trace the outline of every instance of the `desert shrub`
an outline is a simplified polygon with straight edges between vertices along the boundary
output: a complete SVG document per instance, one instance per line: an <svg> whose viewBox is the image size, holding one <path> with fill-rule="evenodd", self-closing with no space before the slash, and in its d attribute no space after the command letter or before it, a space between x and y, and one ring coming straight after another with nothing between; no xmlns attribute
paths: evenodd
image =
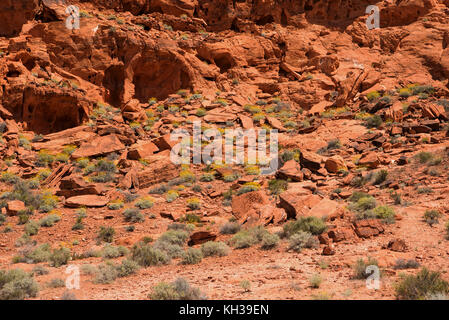
<svg viewBox="0 0 449 320"><path fill-rule="evenodd" d="M431 271L426 268L424 268L415 275L403 275L401 281L395 285L395 289L396 293L396 297L401 300L421 300L426 299L429 295L440 294L447 294L449 291L449 283L441 278L441 274L438 272Z"/></svg>
<svg viewBox="0 0 449 320"><path fill-rule="evenodd" d="M287 190L288 186L288 182L286 180L278 179L274 179L269 181L269 185L268 187L270 191L271 194L276 195L280 194L281 193L286 190Z"/></svg>
<svg viewBox="0 0 449 320"><path fill-rule="evenodd" d="M36 275L44 275L49 274L50 271L46 268L44 266L38 265L36 266L32 269L32 273Z"/></svg>
<svg viewBox="0 0 449 320"><path fill-rule="evenodd" d="M182 222L186 222L190 224L200 223L201 221L201 217L195 214L191 213L187 213L179 220Z"/></svg>
<svg viewBox="0 0 449 320"><path fill-rule="evenodd" d="M161 251L167 254L169 258L179 258L183 256L184 251L182 246L178 244L175 244L164 241L163 241L158 240L154 243L153 248Z"/></svg>
<svg viewBox="0 0 449 320"><path fill-rule="evenodd" d="M145 219L142 213L136 208L129 208L124 211L123 214L125 218L125 221L134 223L137 222L143 222Z"/></svg>
<svg viewBox="0 0 449 320"><path fill-rule="evenodd" d="M201 249L204 257L215 256L219 256L219 257L228 255L229 251L229 248L225 243L221 242L209 241L203 244L202 243Z"/></svg>
<svg viewBox="0 0 449 320"><path fill-rule="evenodd" d="M59 278L52 278L47 284L48 287L52 288L56 288L65 287L65 281L63 279Z"/></svg>
<svg viewBox="0 0 449 320"><path fill-rule="evenodd" d="M439 219L441 216L440 212L437 210L426 210L423 217L425 222L432 226L435 224L438 224L439 220Z"/></svg>
<svg viewBox="0 0 449 320"><path fill-rule="evenodd" d="M154 205L154 201L153 199L149 197L144 197L146 198L139 199L135 204L135 206L141 209L146 209L150 208Z"/></svg>
<svg viewBox="0 0 449 320"><path fill-rule="evenodd" d="M415 157L419 160L418 161L423 164L428 162L429 161L433 158L433 154L429 152L427 152L421 151L423 152L419 152Z"/></svg>
<svg viewBox="0 0 449 320"><path fill-rule="evenodd" d="M181 278L177 278L174 282L170 283L161 282L154 287L151 294L148 296L153 300L204 300L205 297L198 288L194 288L190 286L187 281Z"/></svg>
<svg viewBox="0 0 449 320"><path fill-rule="evenodd" d="M200 181L205 182L210 182L214 180L214 174L212 173L205 173L200 177Z"/></svg>
<svg viewBox="0 0 449 320"><path fill-rule="evenodd" d="M81 274L86 275L93 275L95 274L97 269L96 268L94 265L89 264L85 264L81 266Z"/></svg>
<svg viewBox="0 0 449 320"><path fill-rule="evenodd" d="M21 225L22 225L29 221L29 215L25 213L21 213L19 210L18 215L18 219L19 217L18 224ZM21 211L23 211L22 209Z"/></svg>
<svg viewBox="0 0 449 320"><path fill-rule="evenodd" d="M231 238L231 245L238 249L248 248L257 243L257 239L247 230L243 230L238 232Z"/></svg>
<svg viewBox="0 0 449 320"><path fill-rule="evenodd" d="M122 208L123 208L124 204L123 201L119 200L115 200L110 202L107 204L108 209L113 210L118 210Z"/></svg>
<svg viewBox="0 0 449 320"><path fill-rule="evenodd" d="M76 221L74 225L72 226L72 230L80 230L84 229L84 226L82 222L83 218L80 216L79 215L76 219Z"/></svg>
<svg viewBox="0 0 449 320"><path fill-rule="evenodd" d="M180 172L180 176L179 176L183 184L184 183L194 183L196 181L196 177L195 176L191 171L187 170L184 170Z"/></svg>
<svg viewBox="0 0 449 320"><path fill-rule="evenodd" d="M294 160L298 162L300 161L301 152L299 149L295 149L293 150L286 150L283 152L282 153L280 157L281 163L284 163L290 160Z"/></svg>
<svg viewBox="0 0 449 320"><path fill-rule="evenodd" d="M406 260L402 259L398 259L395 264L394 269L402 270L403 269L415 269L419 267L420 265L416 260L412 259Z"/></svg>
<svg viewBox="0 0 449 320"><path fill-rule="evenodd" d="M188 232L187 232L183 230L168 230L158 238L158 241L166 242L171 244L184 245L189 236Z"/></svg>
<svg viewBox="0 0 449 320"><path fill-rule="evenodd" d="M317 152L317 153L322 154L330 150L333 150L341 148L341 143L339 139L334 139L329 141L326 147L320 148Z"/></svg>
<svg viewBox="0 0 449 320"><path fill-rule="evenodd" d="M324 232L327 228L325 223L322 219L315 217L312 216L308 217L302 217L296 221L292 221L284 225L283 231L284 237L289 237L294 234L300 231L308 232L314 235L318 235Z"/></svg>
<svg viewBox="0 0 449 320"><path fill-rule="evenodd" d="M49 212L57 207L58 201L58 197L53 195L49 192L43 192L42 195L41 202L39 206L39 210L42 212Z"/></svg>
<svg viewBox="0 0 449 320"><path fill-rule="evenodd" d="M189 223L188 224L180 223L171 223L167 228L167 230L182 230L188 232L190 232L194 230L195 226Z"/></svg>
<svg viewBox="0 0 449 320"><path fill-rule="evenodd" d="M321 275L317 274L313 274L309 280L310 286L313 288L319 288L322 282L322 278Z"/></svg>
<svg viewBox="0 0 449 320"><path fill-rule="evenodd" d="M260 173L260 168L256 165L246 165L244 169L246 173L246 174L251 175L259 175Z"/></svg>
<svg viewBox="0 0 449 320"><path fill-rule="evenodd" d="M34 248L28 248L24 250L19 254L21 255L15 256L13 258L13 263L36 263L45 262L49 260L51 255L51 248L49 244L46 243Z"/></svg>
<svg viewBox="0 0 449 320"><path fill-rule="evenodd" d="M236 222L228 222L226 223L220 227L220 233L223 234L235 234L240 231L240 224Z"/></svg>
<svg viewBox="0 0 449 320"><path fill-rule="evenodd" d="M251 235L255 238L256 242L261 242L264 236L270 233L262 226L260 225L256 226L249 229L248 230Z"/></svg>
<svg viewBox="0 0 449 320"><path fill-rule="evenodd" d="M8 271L0 270L0 300L22 300L26 298L32 297L36 297L38 293L39 289L38 285L35 281L31 275L20 269L13 269Z"/></svg>
<svg viewBox="0 0 449 320"><path fill-rule="evenodd" d="M380 94L378 91L370 91L372 92L368 92L366 96L367 98L370 102L375 100L376 99L380 98L381 95Z"/></svg>
<svg viewBox="0 0 449 320"><path fill-rule="evenodd" d="M261 248L265 250L269 250L274 248L278 246L279 240L280 240L278 235L268 233L262 236L262 243Z"/></svg>
<svg viewBox="0 0 449 320"><path fill-rule="evenodd" d="M101 226L97 236L98 240L110 243L113 241L113 238L115 234L115 230L111 227L107 227Z"/></svg>
<svg viewBox="0 0 449 320"><path fill-rule="evenodd" d="M379 184L383 183L386 179L388 175L388 171L384 169L381 170L375 173L374 178L374 184Z"/></svg>
<svg viewBox="0 0 449 320"><path fill-rule="evenodd" d="M126 203L130 203L134 201L139 197L138 194L134 194L129 192L122 192L122 193L124 197L124 202Z"/></svg>
<svg viewBox="0 0 449 320"><path fill-rule="evenodd" d="M184 264L197 264L197 263L201 262L202 258L203 258L203 254L201 250L196 248L189 248L183 254L181 263Z"/></svg>
<svg viewBox="0 0 449 320"><path fill-rule="evenodd" d="M201 206L200 201L198 198L192 198L187 200L187 207L192 210L196 210L200 209Z"/></svg>
<svg viewBox="0 0 449 320"><path fill-rule="evenodd" d="M371 196L367 196L369 197L363 197L358 199L357 202L352 203L349 205L349 209L353 211L360 212L366 211L375 208L377 203L375 199Z"/></svg>
<svg viewBox="0 0 449 320"><path fill-rule="evenodd" d="M371 273L367 273L366 268L371 265L378 266L378 263L376 259L369 257L368 258L367 262L362 259L358 259L356 263L353 268L354 270L353 278L356 279L366 279L369 275L370 277Z"/></svg>
<svg viewBox="0 0 449 320"><path fill-rule="evenodd" d="M76 295L72 292L67 290L65 291L64 292L61 297L61 300L77 300Z"/></svg>
<svg viewBox="0 0 449 320"><path fill-rule="evenodd" d="M115 265L115 268L117 272L117 276L120 277L125 277L135 273L139 268L139 266L137 262L133 261L134 260L125 259L119 264Z"/></svg>
<svg viewBox="0 0 449 320"><path fill-rule="evenodd" d="M418 194L429 194L434 192L432 188L428 187L421 187L423 188L418 188L417 190Z"/></svg>
<svg viewBox="0 0 449 320"><path fill-rule="evenodd" d="M100 264L97 268L95 272L94 283L104 284L108 284L113 282L118 277L118 273L113 263L106 263L104 264Z"/></svg>
<svg viewBox="0 0 449 320"><path fill-rule="evenodd" d="M260 189L260 185L258 183L252 182L247 182L249 183L245 183L237 192L237 195L239 195L250 192L257 191Z"/></svg>
<svg viewBox="0 0 449 320"><path fill-rule="evenodd" d="M207 111L205 111L207 110L203 108L199 108L198 110L197 108L196 114L198 117L202 117L205 116Z"/></svg>
<svg viewBox="0 0 449 320"><path fill-rule="evenodd" d="M179 196L178 192L177 192L174 190L169 190L166 195L166 201L170 203L171 202L172 202L178 198Z"/></svg>
<svg viewBox="0 0 449 320"><path fill-rule="evenodd" d="M60 153L55 156L55 161L67 163L69 161L70 157L68 154L62 153Z"/></svg>
<svg viewBox="0 0 449 320"><path fill-rule="evenodd" d="M378 115L374 115L365 119L365 126L368 128L379 128L383 123L382 118Z"/></svg>
<svg viewBox="0 0 449 320"><path fill-rule="evenodd" d="M101 256L106 259L118 258L119 257L124 256L128 254L128 250L126 247L120 246L113 246L109 244L106 244L103 248L101 252Z"/></svg>
<svg viewBox="0 0 449 320"><path fill-rule="evenodd" d="M28 234L24 233L21 237L16 240L15 245L17 247L21 247L28 244L32 243L31 237ZM9 232L12 231L12 228L10 229L5 228L5 232Z"/></svg>
<svg viewBox="0 0 449 320"><path fill-rule="evenodd" d="M169 189L169 187L165 184L161 184L161 185L154 187L151 190L150 188L149 194L162 194L166 193Z"/></svg>
<svg viewBox="0 0 449 320"><path fill-rule="evenodd" d="M147 244L139 243L134 245L131 251L131 259L141 266L146 267L151 266L169 264L170 260L169 256L164 252L160 250L154 248Z"/></svg>
<svg viewBox="0 0 449 320"><path fill-rule="evenodd" d="M223 181L228 182L232 182L236 180L239 176L236 174L225 174L223 177Z"/></svg>
<svg viewBox="0 0 449 320"><path fill-rule="evenodd" d="M35 235L38 233L39 229L39 223L35 221L29 221L25 224L24 228L24 232L30 236Z"/></svg>
<svg viewBox="0 0 449 320"><path fill-rule="evenodd" d="M44 150L40 150L38 154L36 164L38 166L43 167L47 166L55 161L55 157Z"/></svg>
<svg viewBox="0 0 449 320"><path fill-rule="evenodd" d="M62 248L52 250L52 253L49 258L50 264L54 267L59 267L59 266L67 264L71 257L71 254L70 249L64 247L60 247Z"/></svg>
<svg viewBox="0 0 449 320"><path fill-rule="evenodd" d="M303 248L313 248L318 246L319 244L317 239L309 232L307 232L299 230L290 236L288 249L296 252L300 252Z"/></svg>
<svg viewBox="0 0 449 320"><path fill-rule="evenodd" d="M246 292L250 292L251 290L251 282L248 280L247 279L240 281L240 283L239 284L242 289Z"/></svg>
<svg viewBox="0 0 449 320"><path fill-rule="evenodd" d="M381 205L383 206L379 206L374 209L373 212L376 218L381 219L385 222L389 223L393 223L395 221L395 217L396 213L395 213L394 209L387 205Z"/></svg>
<svg viewBox="0 0 449 320"><path fill-rule="evenodd" d="M50 214L39 220L39 222L38 222L41 227L50 227L52 226L61 219L59 215L54 214Z"/></svg>
<svg viewBox="0 0 449 320"><path fill-rule="evenodd" d="M31 209L36 209L40 207L43 203L43 195L47 195L46 191L42 194L31 190L28 181L20 179L18 179L13 182L13 190L10 192L6 192L1 195L1 199L15 200L19 200L25 203L25 205Z"/></svg>
<svg viewBox="0 0 449 320"><path fill-rule="evenodd" d="M108 172L99 172L94 175L90 177L90 181L98 183L104 183L109 182L114 180L114 176L112 173Z"/></svg>

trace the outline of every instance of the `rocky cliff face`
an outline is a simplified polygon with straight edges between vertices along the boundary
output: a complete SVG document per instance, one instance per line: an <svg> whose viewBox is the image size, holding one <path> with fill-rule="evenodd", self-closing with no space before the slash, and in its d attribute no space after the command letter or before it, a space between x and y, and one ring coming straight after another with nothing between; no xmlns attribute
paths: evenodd
<svg viewBox="0 0 449 320"><path fill-rule="evenodd" d="M393 81L391 74L402 75L404 79L393 79L398 83L408 77L419 78L425 81L441 80L438 86L445 89L443 77L448 74L445 49L447 9L445 5L434 0L379 2L381 30L368 30L365 26L367 1L344 0L338 1L188 1L161 0L157 1L99 0L74 2L81 7L81 29L72 32L65 28L66 4L63 0L29 1L2 1L0 13L8 23L1 25L0 34L9 37L2 40L3 60L7 61L2 105L15 115L34 114L24 111L23 91L39 79L47 81L54 77L61 81L72 82L92 106L98 99L119 107L134 98L143 103L154 97L162 100L181 89L206 92L236 90L252 94L254 90L284 95L299 108L308 109L324 99L341 107L357 94L376 84ZM80 103L67 104L78 110ZM427 46L422 45L425 39L432 39ZM313 73L312 81L303 81ZM26 23L26 31L18 35ZM243 84L234 88L232 82ZM338 95L335 102L329 97ZM79 118L68 123L79 123Z"/></svg>

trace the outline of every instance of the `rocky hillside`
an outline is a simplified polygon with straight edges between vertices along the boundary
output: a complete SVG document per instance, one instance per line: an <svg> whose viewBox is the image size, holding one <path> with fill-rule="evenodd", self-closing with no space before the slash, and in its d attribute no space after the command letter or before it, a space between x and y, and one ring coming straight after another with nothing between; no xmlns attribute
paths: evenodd
<svg viewBox="0 0 449 320"><path fill-rule="evenodd" d="M0 272L10 274L10 284L0 284L0 299L153 299L166 298L163 281L174 290L169 298L254 299L387 299L445 298L448 291L448 218L449 114L449 2L445 0L379 0L380 28L368 29L366 8L374 3L363 0L314 1L262 0L3 0L0 4L0 138ZM175 129L184 129L191 135L198 120L203 133L212 129L223 135L228 128L278 130L278 169L263 175L261 158L254 164L247 156L242 163L175 164L169 155L179 142L169 139ZM80 288L67 286L67 266L80 267ZM365 283L370 265L380 272L380 287L375 290ZM222 140L199 141L202 153ZM432 271L440 271L434 283L419 283Z"/></svg>

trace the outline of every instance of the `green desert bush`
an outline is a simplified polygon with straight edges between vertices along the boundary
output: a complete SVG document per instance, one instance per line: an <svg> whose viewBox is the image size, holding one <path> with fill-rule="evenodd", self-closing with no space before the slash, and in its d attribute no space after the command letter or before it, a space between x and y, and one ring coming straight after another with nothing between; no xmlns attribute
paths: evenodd
<svg viewBox="0 0 449 320"><path fill-rule="evenodd" d="M51 227L57 222L61 219L59 215L54 214L50 214L39 220L38 224L42 227Z"/></svg>
<svg viewBox="0 0 449 320"><path fill-rule="evenodd" d="M65 287L65 281L61 278L52 278L47 284L48 287L52 288L56 288Z"/></svg>
<svg viewBox="0 0 449 320"><path fill-rule="evenodd" d="M223 234L235 234L240 231L240 224L236 222L228 222L226 223L220 227L220 233Z"/></svg>
<svg viewBox="0 0 449 320"><path fill-rule="evenodd" d="M307 232L299 230L290 236L289 241L288 249L296 252L300 252L304 248L313 248L318 247L319 243L317 239L309 232Z"/></svg>
<svg viewBox="0 0 449 320"><path fill-rule="evenodd" d="M368 257L367 261L360 259L357 260L356 263L353 268L354 269L353 278L356 279L366 279L369 275L370 277L371 273L367 273L367 267L371 265L376 266L378 266L378 263L376 259L369 257Z"/></svg>
<svg viewBox="0 0 449 320"><path fill-rule="evenodd" d="M64 247L60 247L62 248L54 249L52 252L49 258L50 265L54 267L59 267L59 266L67 264L68 262L71 258L71 254L70 249Z"/></svg>
<svg viewBox="0 0 449 320"><path fill-rule="evenodd" d="M291 221L284 225L283 234L285 237L289 237L294 234L300 231L308 232L314 235L318 235L324 232L327 228L326 223L322 219L315 217L312 216L308 217L302 217L295 221Z"/></svg>
<svg viewBox="0 0 449 320"><path fill-rule="evenodd" d="M106 259L111 259L120 257L124 256L128 254L128 250L126 247L120 246L115 246L108 244L106 244L101 251L101 256Z"/></svg>
<svg viewBox="0 0 449 320"><path fill-rule="evenodd" d="M274 234L267 233L262 236L261 244L261 248L265 250L270 250L277 247L280 239L278 235Z"/></svg>
<svg viewBox="0 0 449 320"><path fill-rule="evenodd" d="M396 284L395 288L396 294L397 299L402 300L423 300L427 298L431 295L442 294L446 295L449 291L449 283L441 278L441 274L438 272L431 271L426 268L422 268L416 275L402 275L400 282Z"/></svg>
<svg viewBox="0 0 449 320"><path fill-rule="evenodd" d="M271 194L276 195L278 195L284 191L287 190L288 186L288 182L285 180L279 179L269 180L269 187L268 185Z"/></svg>
<svg viewBox="0 0 449 320"><path fill-rule="evenodd" d="M142 213L136 208L129 208L124 211L123 214L125 218L125 221L134 223L139 222L143 222L145 219Z"/></svg>
<svg viewBox="0 0 449 320"><path fill-rule="evenodd" d="M203 244L202 243L201 249L204 257L217 256L221 257L224 256L228 255L230 248L226 244L222 242L209 241Z"/></svg>
<svg viewBox="0 0 449 320"><path fill-rule="evenodd" d="M159 265L164 265L169 263L170 259L168 255L164 252L160 250L154 248L147 244L139 243L134 245L131 251L131 259L141 266L145 267Z"/></svg>
<svg viewBox="0 0 449 320"><path fill-rule="evenodd" d="M25 224L24 228L24 232L29 235L32 236L37 234L39 230L39 223L35 221L29 221Z"/></svg>
<svg viewBox="0 0 449 320"><path fill-rule="evenodd" d="M197 264L202 261L203 255L202 251L201 249L193 248L189 248L183 254L181 263L184 264Z"/></svg>
<svg viewBox="0 0 449 320"><path fill-rule="evenodd" d="M317 274L313 274L309 280L310 286L313 288L319 288L322 282L322 278L321 275Z"/></svg>
<svg viewBox="0 0 449 320"><path fill-rule="evenodd" d="M113 210L118 210L122 208L123 208L124 204L123 201L119 200L114 200L116 201L112 201L107 204L108 209Z"/></svg>
<svg viewBox="0 0 449 320"><path fill-rule="evenodd" d="M439 220L439 219L441 216L440 212L437 210L426 210L423 217L425 222L432 226L435 224L438 224Z"/></svg>
<svg viewBox="0 0 449 320"><path fill-rule="evenodd" d="M179 278L171 283L162 282L156 285L152 290L152 293L148 296L153 300L202 300L207 299L202 292L197 288L191 287L189 283L185 279Z"/></svg>
<svg viewBox="0 0 449 320"><path fill-rule="evenodd" d="M238 232L231 238L231 245L238 249L248 248L257 243L257 239L247 230L242 230Z"/></svg>
<svg viewBox="0 0 449 320"><path fill-rule="evenodd" d="M139 199L135 204L135 206L141 209L147 209L153 207L154 203L154 201L153 199L149 197L144 197L146 198Z"/></svg>
<svg viewBox="0 0 449 320"><path fill-rule="evenodd" d="M158 238L158 241L162 241L167 242L172 244L183 245L184 245L189 236L188 232L183 230L168 230Z"/></svg>
<svg viewBox="0 0 449 320"><path fill-rule="evenodd" d="M32 275L26 272L21 269L13 269L8 271L0 270L0 300L22 300L26 298L35 297L37 296L39 289L38 285L35 281Z"/></svg>
<svg viewBox="0 0 449 320"><path fill-rule="evenodd" d="M101 226L99 231L98 234L97 238L99 241L103 241L109 243L111 243L115 234L115 230L111 227L107 227Z"/></svg>

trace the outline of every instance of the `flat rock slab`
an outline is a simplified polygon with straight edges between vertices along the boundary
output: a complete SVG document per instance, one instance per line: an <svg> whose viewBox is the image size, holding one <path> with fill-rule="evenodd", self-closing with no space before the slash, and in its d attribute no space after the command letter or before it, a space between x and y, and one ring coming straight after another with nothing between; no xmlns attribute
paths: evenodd
<svg viewBox="0 0 449 320"><path fill-rule="evenodd" d="M105 206L108 202L109 200L108 198L104 196L92 195L79 195L81 196L76 196L68 198L65 202L65 206L74 208L83 207L83 206L88 207L101 207Z"/></svg>
<svg viewBox="0 0 449 320"><path fill-rule="evenodd" d="M108 154L113 152L117 152L125 149L125 147L114 133L109 135L96 137L92 140L88 142L81 144L80 148L76 150L72 153L72 158L76 159L84 157L99 156Z"/></svg>

